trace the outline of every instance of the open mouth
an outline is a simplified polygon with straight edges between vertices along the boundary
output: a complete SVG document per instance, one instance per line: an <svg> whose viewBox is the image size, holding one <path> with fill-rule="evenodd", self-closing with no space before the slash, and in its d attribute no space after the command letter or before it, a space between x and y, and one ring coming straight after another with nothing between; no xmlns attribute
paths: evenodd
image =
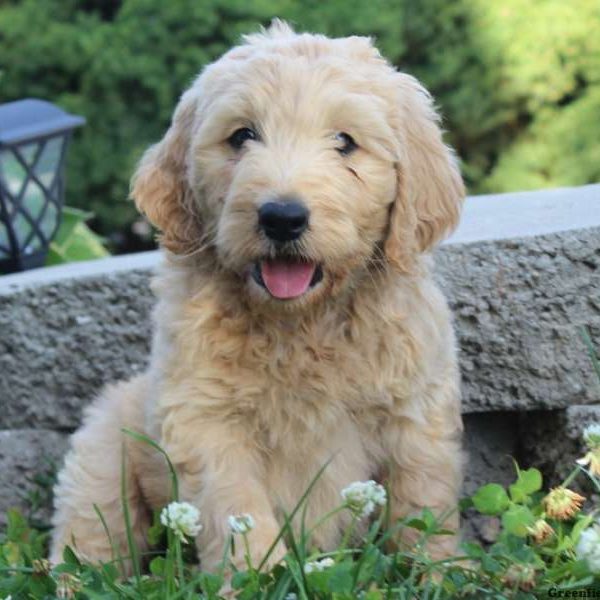
<svg viewBox="0 0 600 600"><path fill-rule="evenodd" d="M255 282L264 288L274 297L278 299L291 299L300 297L317 284L323 279L323 270L321 265L312 262L289 259L267 259L255 262L252 271L252 276Z"/></svg>

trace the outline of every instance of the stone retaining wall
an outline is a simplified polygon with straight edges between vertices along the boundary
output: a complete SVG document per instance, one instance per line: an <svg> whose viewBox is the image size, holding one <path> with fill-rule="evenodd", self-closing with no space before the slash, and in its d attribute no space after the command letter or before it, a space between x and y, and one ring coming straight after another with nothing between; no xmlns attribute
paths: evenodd
<svg viewBox="0 0 600 600"><path fill-rule="evenodd" d="M577 328L586 325L600 346L600 184L578 188L469 198L459 230L437 252L437 273L454 310L461 355L467 447L471 456L464 490L470 493L481 481L508 481L512 475L511 455L524 462L535 454L550 474L554 468L542 448L551 448L566 464L578 450L577 437L582 424L595 417L600 391ZM48 459L60 462L68 434L78 425L81 410L103 384L130 376L146 365L151 332L149 315L154 302L147 283L160 255L154 252L31 271L23 274L0 277L0 524L7 506L21 503L32 488L32 478Z"/></svg>

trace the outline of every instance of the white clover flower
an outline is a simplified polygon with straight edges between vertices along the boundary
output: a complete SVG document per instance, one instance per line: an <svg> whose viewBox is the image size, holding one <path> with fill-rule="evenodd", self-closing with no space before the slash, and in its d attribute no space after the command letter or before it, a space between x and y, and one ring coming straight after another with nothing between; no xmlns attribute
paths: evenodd
<svg viewBox="0 0 600 600"><path fill-rule="evenodd" d="M600 573L600 523L597 522L585 530L581 534L576 549L576 553L578 558L586 561L590 570L594 573Z"/></svg>
<svg viewBox="0 0 600 600"><path fill-rule="evenodd" d="M242 514L238 515L232 515L228 517L228 522L231 532L235 534L245 534L252 530L255 526L255 522L253 518L250 514Z"/></svg>
<svg viewBox="0 0 600 600"><path fill-rule="evenodd" d="M325 558L320 560L308 562L304 565L304 571L307 575L313 572L321 572L328 568L332 567L336 562L331 558Z"/></svg>
<svg viewBox="0 0 600 600"><path fill-rule="evenodd" d="M586 444L590 449L594 449L600 447L600 423L594 423L584 428L583 434L583 439Z"/></svg>
<svg viewBox="0 0 600 600"><path fill-rule="evenodd" d="M365 517L370 515L375 509L377 505L384 506L387 500L385 488L381 485L372 480L363 482L358 481L351 484L342 490L341 494L347 507L358 517Z"/></svg>
<svg viewBox="0 0 600 600"><path fill-rule="evenodd" d="M297 600L298 597L296 593L292 592L291 592L286 595L284 600Z"/></svg>
<svg viewBox="0 0 600 600"><path fill-rule="evenodd" d="M185 536L194 537L201 531L202 526L199 522L200 516L200 511L192 505L186 502L172 502L163 509L160 516L160 520L163 525L173 530L175 534L182 542L186 543Z"/></svg>

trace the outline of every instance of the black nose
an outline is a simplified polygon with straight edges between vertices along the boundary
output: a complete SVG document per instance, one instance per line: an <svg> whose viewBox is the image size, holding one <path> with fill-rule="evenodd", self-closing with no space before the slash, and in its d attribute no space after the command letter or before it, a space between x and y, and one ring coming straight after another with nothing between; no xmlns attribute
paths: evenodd
<svg viewBox="0 0 600 600"><path fill-rule="evenodd" d="M288 200L279 202L267 202L261 206L258 212L258 218L259 226L270 239L280 242L285 242L294 240L300 237L307 227L309 219L309 211L303 204L295 200Z"/></svg>

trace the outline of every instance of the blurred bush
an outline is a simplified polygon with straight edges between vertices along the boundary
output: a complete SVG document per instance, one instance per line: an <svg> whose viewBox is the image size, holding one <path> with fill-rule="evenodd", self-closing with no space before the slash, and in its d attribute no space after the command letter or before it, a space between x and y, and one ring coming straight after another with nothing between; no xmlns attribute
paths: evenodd
<svg viewBox="0 0 600 600"><path fill-rule="evenodd" d="M178 97L201 67L237 42L241 33L254 30L277 15L290 20L299 28L335 35L359 34L375 36L382 52L395 64L419 77L434 94L444 116L449 141L456 147L464 163L464 172L472 193L582 184L600 180L600 4L597 0L453 0L373 0L364 3L312 0L176 0L5 0L0 5L0 103L25 96L43 97L87 118L88 124L77 136L68 157L68 203L96 213L95 227L104 234L131 226L136 210L126 201L129 177L144 147L162 136Z"/></svg>

